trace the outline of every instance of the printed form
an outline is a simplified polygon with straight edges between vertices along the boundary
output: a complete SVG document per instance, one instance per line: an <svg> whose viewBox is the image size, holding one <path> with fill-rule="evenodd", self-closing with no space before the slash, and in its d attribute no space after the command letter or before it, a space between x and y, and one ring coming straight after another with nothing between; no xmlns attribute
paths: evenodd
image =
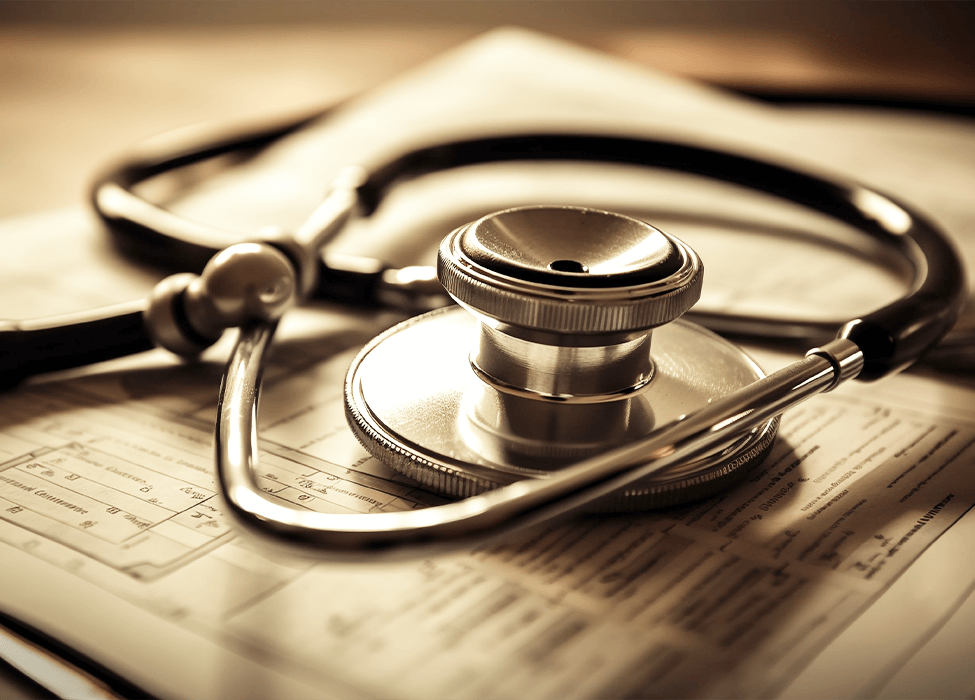
<svg viewBox="0 0 975 700"><path fill-rule="evenodd" d="M148 383L134 371L19 391L2 398L5 427L0 438L0 541L157 616L149 635L168 625L180 627L271 667L287 668L315 688L332 689L336 681L374 697L745 697L774 695L975 502L967 468L975 457L975 429L969 422L840 394L811 401L784 416L779 440L765 463L730 493L692 505L646 515L587 518L530 531L499 544L430 559L376 564L276 561L228 527L213 481L211 459L212 386L182 379L184 369L176 366ZM331 512L367 512L415 507L438 502L365 454L344 425L340 384L350 353L316 359L284 342L264 404L260 475L264 489L295 505ZM172 671L164 656L143 683L173 696L200 691L167 683ZM97 636L111 638L111 626L127 624L102 610ZM46 611L85 603L68 591ZM7 569L5 585L17 585L18 573Z"/></svg>
<svg viewBox="0 0 975 700"><path fill-rule="evenodd" d="M784 415L776 444L765 461L732 490L711 499L653 513L584 517L443 555L354 562L292 557L236 531L224 514L211 467L215 398L230 338L193 364L182 364L159 352L31 384L0 396L0 610L42 630L159 697L274 697L499 698L869 696L932 693L921 676L911 673L928 655L952 646L953 615L968 620L975 568L959 560L975 503L973 383L921 373L817 397ZM297 311L285 320L268 369L262 402L259 482L266 493L310 511L366 513L424 507L444 502L367 455L344 423L343 376L358 347L397 318L328 308ZM97 243L85 219L73 211L0 226L4 242L17 235L29 259L69 229L78 248L42 287L87 306L93 294L127 292L150 284L136 273L97 288L77 280ZM862 144L883 131L884 120L843 127L814 112L796 139L818 131ZM926 205L973 236L971 211L932 187ZM970 126L944 133L938 121L922 137L971 146ZM975 677L965 663L948 673L956 694L972 693ZM783 356L755 351L766 370L783 364ZM925 570L954 573L944 581L923 576Z"/></svg>

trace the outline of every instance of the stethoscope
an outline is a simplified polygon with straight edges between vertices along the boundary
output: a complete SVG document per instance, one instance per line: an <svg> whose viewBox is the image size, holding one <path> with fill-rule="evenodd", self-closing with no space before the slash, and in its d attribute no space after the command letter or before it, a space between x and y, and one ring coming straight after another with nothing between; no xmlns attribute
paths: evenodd
<svg viewBox="0 0 975 700"><path fill-rule="evenodd" d="M9 379L97 362L161 346L186 357L198 355L230 327L241 328L221 386L215 439L217 476L228 510L240 524L278 543L349 553L446 542L462 543L571 514L664 506L710 495L735 483L771 449L781 412L848 379L872 380L905 368L938 342L955 323L965 299L964 269L950 242L935 226L900 202L861 185L818 178L783 165L696 145L621 136L554 133L492 135L419 147L377 166L356 165L343 170L318 208L299 229L225 247L228 234L168 212L135 194L136 185L157 174L240 149L258 148L308 123L304 120L163 152L139 153L108 171L93 187L93 206L121 248L136 256L189 270L162 280L145 301L58 318L0 326ZM773 338L834 338L810 350L805 357L766 377L743 352L712 333L679 318L700 296L703 264L686 244L638 219L593 209L558 206L521 207L489 214L447 235L438 251L437 277L430 268L396 268L329 255L326 244L354 217L370 217L397 184L426 174L480 163L554 160L622 163L690 173L760 191L832 217L868 235L907 263L914 278L902 298L842 325L724 315L704 319L712 326ZM262 491L257 480L257 413L264 359L282 313L300 301L318 299L422 312L370 341L351 364L344 392L351 430L373 455L421 483L458 500L425 509L367 514L329 514L291 506ZM444 289L458 304L442 309Z"/></svg>

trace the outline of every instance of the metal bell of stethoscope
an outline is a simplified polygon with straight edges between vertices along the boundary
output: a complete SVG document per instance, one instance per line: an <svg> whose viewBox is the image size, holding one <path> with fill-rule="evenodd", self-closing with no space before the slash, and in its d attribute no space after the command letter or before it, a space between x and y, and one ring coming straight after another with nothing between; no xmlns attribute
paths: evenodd
<svg viewBox="0 0 975 700"><path fill-rule="evenodd" d="M676 320L700 298L704 267L695 252L678 240L639 220L598 210L563 207L527 207L493 213L455 231L442 242L438 257L439 279L459 306L407 321L372 341L352 363L346 386L346 409L355 435L379 459L438 492L466 498L525 479L546 478L567 465L647 437L656 427L670 423L762 378L762 373L741 350L699 326ZM760 460L773 442L777 420L770 418L724 449L632 485L594 505L594 509L629 510L658 507L705 496L726 485L744 468Z"/></svg>
<svg viewBox="0 0 975 700"><path fill-rule="evenodd" d="M965 300L964 269L950 242L936 227L904 205L863 186L819 178L782 165L699 146L637 138L583 134L504 135L433 144L374 167L346 169L320 207L298 231L220 249L226 236L147 203L134 193L134 184L169 169L288 132L288 128L125 162L100 180L94 190L95 208L125 249L200 270L161 281L147 304L65 320L2 328L18 366L34 373L159 346L190 356L213 343L227 326L241 329L221 387L215 436L217 477L229 512L238 523L280 544L352 554L445 542L462 543L579 512L643 508L686 501L723 489L768 453L781 412L850 378L875 379L908 366L951 329ZM837 336L767 378L740 350L708 331L679 319L699 297L703 270L697 255L681 242L639 220L602 211L559 206L529 207L492 213L449 234L438 251L438 277L458 306L409 319L368 343L351 365L345 388L346 409L352 431L372 454L427 486L461 500L425 509L367 514L329 514L294 507L262 491L257 482L258 404L265 356L282 312L301 299L324 298L415 306L441 289L428 270L342 267L322 249L353 215L369 216L398 182L428 173L478 163L525 160L608 161L689 172L761 191L832 217L867 235L904 261L914 277L904 297L845 324L785 323L747 317L707 319L719 326L784 337Z"/></svg>

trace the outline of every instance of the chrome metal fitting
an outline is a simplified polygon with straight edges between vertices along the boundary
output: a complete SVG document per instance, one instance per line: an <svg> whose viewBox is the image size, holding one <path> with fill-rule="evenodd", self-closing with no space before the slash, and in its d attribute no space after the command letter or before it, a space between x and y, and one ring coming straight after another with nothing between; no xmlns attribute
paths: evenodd
<svg viewBox="0 0 975 700"><path fill-rule="evenodd" d="M514 209L487 216L454 232L441 245L438 264L442 284L463 308L442 309L405 321L369 343L351 365L346 384L346 412L354 433L370 453L421 483L453 496L467 496L524 479L546 478L576 461L641 440L656 430L758 381L763 375L753 361L725 340L678 318L700 295L703 271L699 257L680 241L636 219L597 210L550 206ZM715 492L763 458L773 443L778 419L770 418L733 441L611 496L595 507L604 511L668 505Z"/></svg>
<svg viewBox="0 0 975 700"><path fill-rule="evenodd" d="M277 320L296 301L296 281L293 266L285 255L271 245L255 243L241 243L229 247L213 257L200 276L189 273L174 275L163 280L154 288L145 316L145 323L155 344L182 356L195 356L214 343L227 328L240 326L249 322L267 322Z"/></svg>
<svg viewBox="0 0 975 700"><path fill-rule="evenodd" d="M679 318L700 296L704 269L697 255L682 242L641 221L614 213L573 207L528 207L507 210L482 218L448 236L439 248L438 271L445 290L480 321L480 340L470 362L478 376L502 392L561 402L586 403L614 400L638 390L651 380L650 329Z"/></svg>
<svg viewBox="0 0 975 700"><path fill-rule="evenodd" d="M841 383L854 378L860 373L864 365L864 356L858 345L849 339L843 338L837 338L821 347L813 348L806 353L806 357L813 356L819 356L829 361L834 370L834 381L825 391L831 391Z"/></svg>
<svg viewBox="0 0 975 700"><path fill-rule="evenodd" d="M438 273L445 290L460 303L480 315L507 324L556 333L586 334L643 330L668 323L685 313L700 297L704 269L697 254L682 242L641 221L626 216L593 209L542 206L511 209L487 216L450 234L439 247Z"/></svg>
<svg viewBox="0 0 975 700"><path fill-rule="evenodd" d="M355 212L359 204L358 187L365 181L366 171L358 166L352 166L342 170L333 181L323 200L293 234L274 227L265 229L256 242L269 244L281 250L292 262L297 280L297 293L301 299L309 299L318 284L319 270L319 257L325 244L340 232Z"/></svg>
<svg viewBox="0 0 975 700"><path fill-rule="evenodd" d="M148 305L144 313L144 323L155 345L166 349L183 357L195 357L201 353L218 339L220 334L203 334L191 327L185 316L184 295L189 286L199 279L197 275L190 273L182 273L166 277L155 286L150 296Z"/></svg>

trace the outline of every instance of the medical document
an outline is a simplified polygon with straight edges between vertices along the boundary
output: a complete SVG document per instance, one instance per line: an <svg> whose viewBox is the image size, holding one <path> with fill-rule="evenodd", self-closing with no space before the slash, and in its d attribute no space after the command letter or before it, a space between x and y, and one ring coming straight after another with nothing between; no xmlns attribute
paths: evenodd
<svg viewBox="0 0 975 700"><path fill-rule="evenodd" d="M34 381L0 397L0 609L70 645L158 697L604 698L609 697L842 697L971 694L975 675L965 662L941 674L940 687L921 676L925 654L951 646L952 615L967 615L975 567L959 560L955 534L975 531L967 514L975 502L975 382L922 370L871 386L847 386L809 401L783 417L778 439L768 458L731 491L711 499L650 513L581 517L468 549L429 555L344 561L290 555L236 530L224 514L212 467L216 391L232 338L227 337L196 363L179 362L162 351ZM796 155L817 134L847 156L834 165L886 180L879 184L928 209L973 251L975 210L961 194L975 185L975 129L937 118L842 117L817 111L784 115L614 62L516 31L492 36L369 97L317 135L327 144L349 144L389 118L390 110L440 86L476 91L470 76L518 77L523 91L555 69L612 87L625 108L639 86L673 98L669 129L688 129L679 114L726 113L725 125L768 125L766 149ZM261 408L260 485L280 500L314 511L367 513L427 507L443 501L375 460L358 445L345 423L342 388L345 371L361 344L400 318L392 313L322 307L297 310L283 322L268 370ZM51 254L48 280L17 307L43 313L148 289L154 279L146 270L119 271L92 224L80 213L62 211L0 226L4 242L29 227L38 234L21 244L29 258L70 230L76 251ZM680 216L698 200L682 200L668 179L646 202L691 237L713 246L713 223ZM885 296L898 284L894 273L870 271L863 289L854 270L838 270L830 284L852 290L839 306ZM266 177L254 167L173 205L209 217L202 207ZM932 154L954 179L943 187L878 163L889 145L908 170ZM360 240L380 248L407 203L392 203L392 212L356 232ZM544 167L524 173L512 188L529 197L551 173ZM517 124L562 95L557 85L537 106L529 100L507 118ZM298 141L268 156L272 163L314 158ZM466 176L440 185L463 197L486 195ZM755 358L770 371L789 360L781 353L754 347ZM310 185L274 189L290 206L302 202ZM616 123L583 107L555 119ZM759 284L776 291L791 280L773 265ZM609 179L578 196L620 197ZM718 289L712 304L761 304ZM786 211L773 213L776 225L812 225ZM572 173L560 175L559 194L580 190ZM275 199L260 215L295 217ZM744 219L765 203L730 203ZM412 243L399 239L390 254L406 255ZM721 129L705 121L705 138L717 139ZM871 148L878 156L871 164L854 157ZM795 299L812 294L796 282ZM750 130L734 138L759 142ZM97 286L78 276L100 274ZM631 112L620 129L639 121Z"/></svg>

